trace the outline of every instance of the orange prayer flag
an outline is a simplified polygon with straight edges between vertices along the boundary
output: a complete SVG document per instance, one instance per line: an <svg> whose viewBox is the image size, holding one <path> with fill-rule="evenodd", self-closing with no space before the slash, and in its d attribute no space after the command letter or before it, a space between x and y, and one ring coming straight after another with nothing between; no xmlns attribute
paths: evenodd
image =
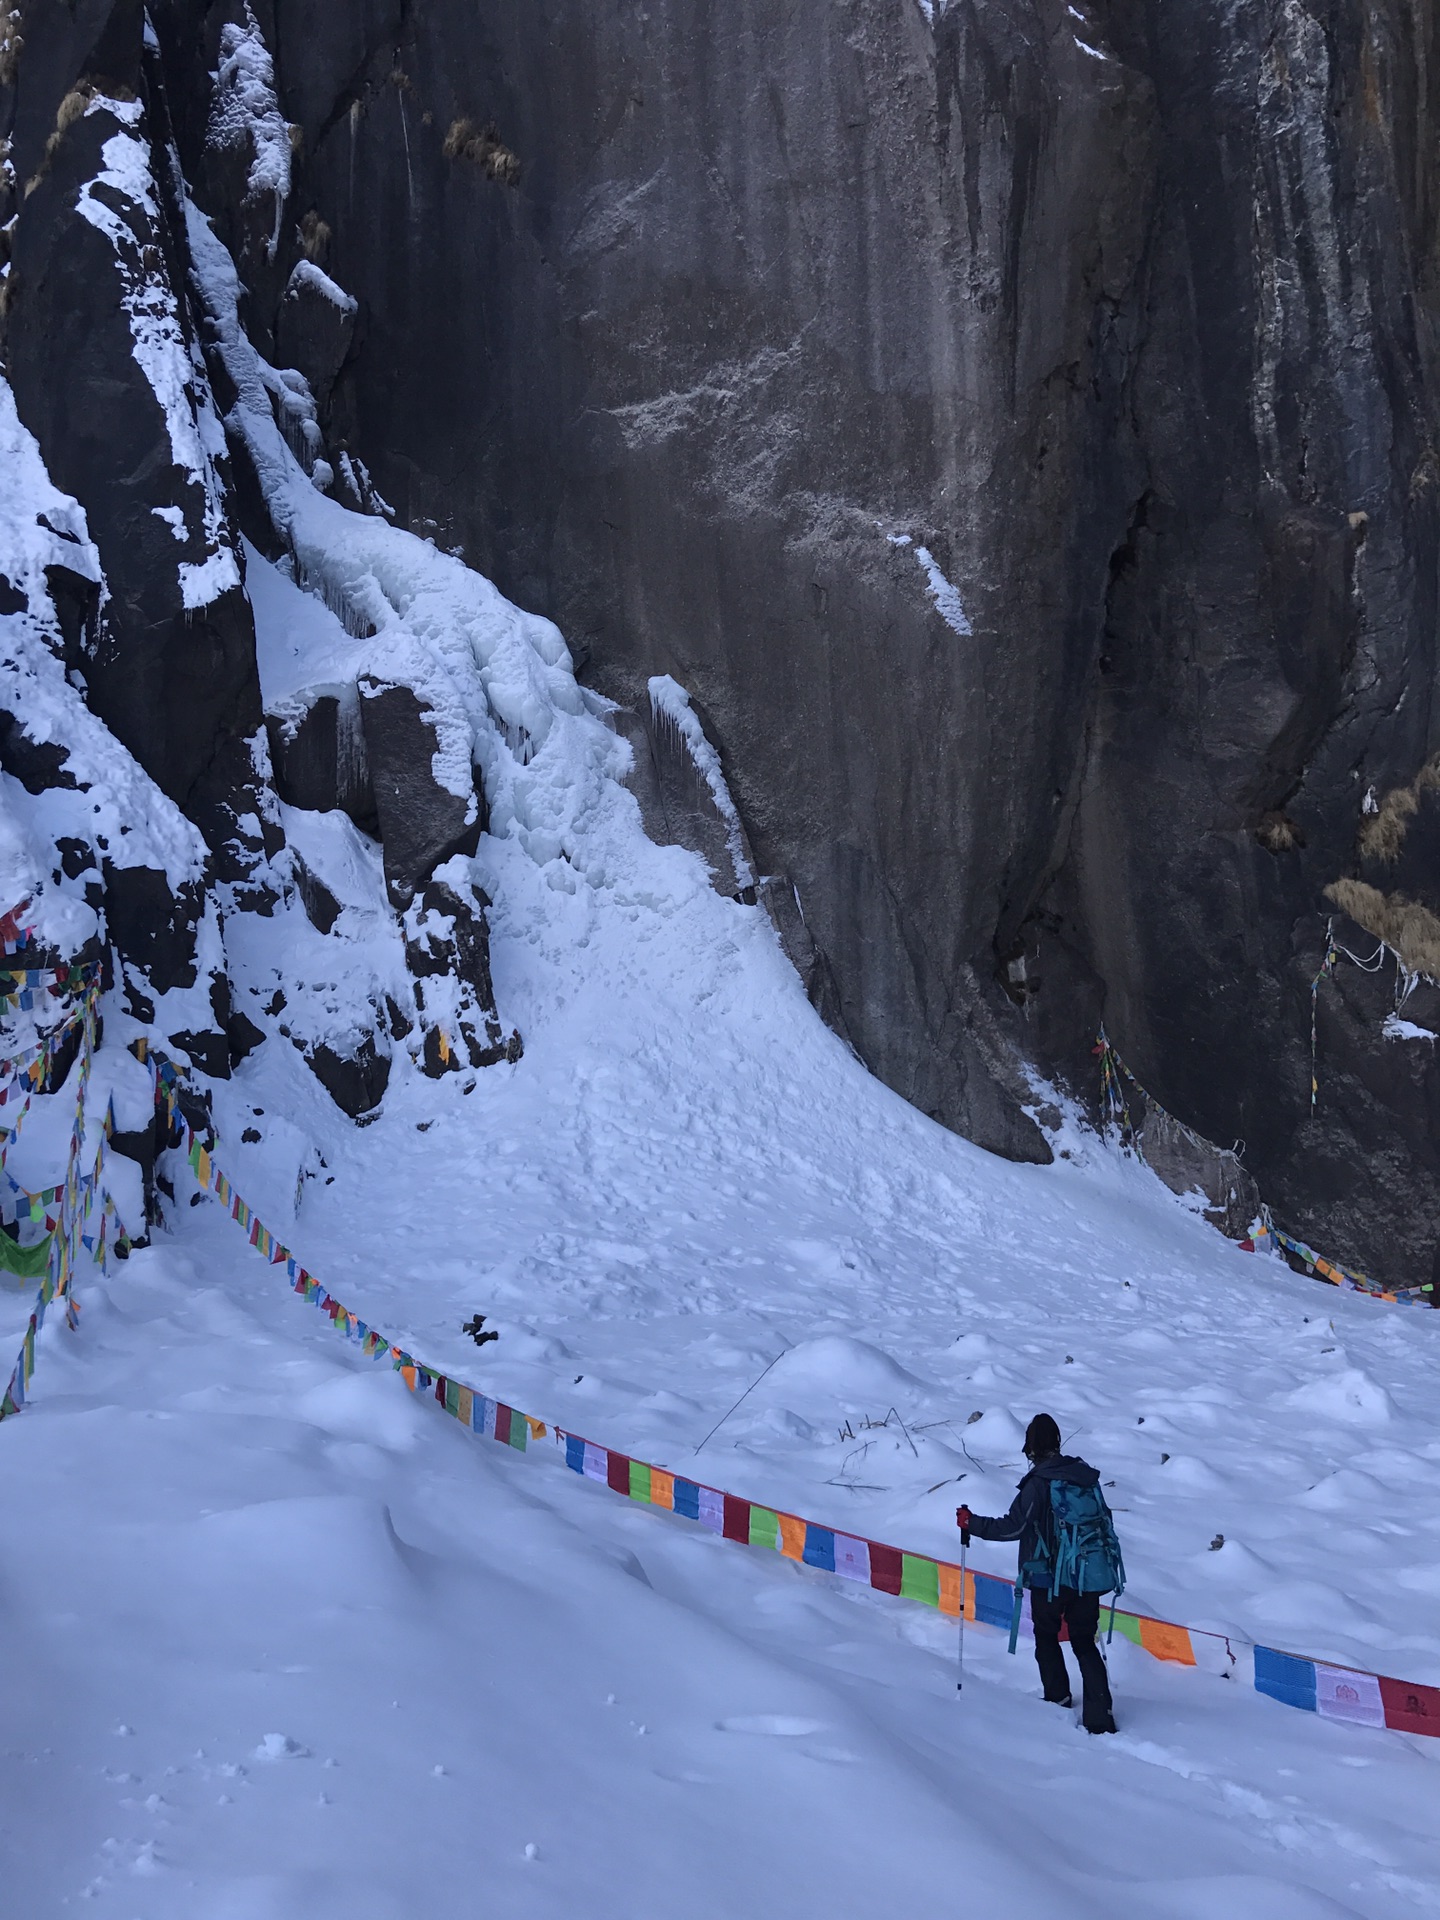
<svg viewBox="0 0 1440 1920"><path fill-rule="evenodd" d="M651 1504L673 1511L674 1499L674 1474L659 1467L651 1466Z"/></svg>
<svg viewBox="0 0 1440 1920"><path fill-rule="evenodd" d="M798 1561L803 1561L806 1533L806 1521L781 1512L778 1516L779 1547L783 1556Z"/></svg>
<svg viewBox="0 0 1440 1920"><path fill-rule="evenodd" d="M1142 1616L1139 1621L1141 1646L1153 1656L1159 1659L1192 1666L1196 1663L1189 1632L1186 1628Z"/></svg>
<svg viewBox="0 0 1440 1920"><path fill-rule="evenodd" d="M939 1611L951 1617L958 1618L961 1610L960 1570L957 1566L941 1562L938 1567L939 1577ZM965 1618L974 1619L974 1586L973 1575L966 1573L966 1597Z"/></svg>

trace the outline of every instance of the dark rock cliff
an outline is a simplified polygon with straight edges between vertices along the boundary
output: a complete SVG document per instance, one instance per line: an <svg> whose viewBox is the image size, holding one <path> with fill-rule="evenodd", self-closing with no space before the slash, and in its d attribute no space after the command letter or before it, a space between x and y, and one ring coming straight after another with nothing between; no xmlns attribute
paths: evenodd
<svg viewBox="0 0 1440 1920"><path fill-rule="evenodd" d="M238 399L198 270L178 138L187 134L235 259L273 280L292 152L259 27L245 9L199 24L176 12L165 43L140 0L76 0L76 5L12 5L0 12L0 361L3 365L0 470L0 806L11 852L4 905L27 926L53 890L82 899L97 946L113 951L130 1012L206 1075L222 1075L272 1033L296 1045L341 1106L358 1118L379 1102L399 1043L432 1075L518 1058L519 1035L506 1039L494 1007L483 896L440 870L477 841L485 806L470 769L440 766L437 716L409 684L356 673L348 687L292 690L281 711L265 714L241 531L296 575L248 445L221 420ZM388 892L391 969L373 932L379 899L352 917L285 834L281 799L320 815L348 811L377 844ZM290 245L264 341L306 357L322 400L348 346L356 307ZM229 926L297 905L337 951L296 963L281 992L263 967L240 1005L227 963ZM275 375L277 425L296 437L299 481L319 476L324 446L304 379ZM52 847L15 822L9 781L24 793L73 795ZM364 710L360 755L337 723ZM348 467L357 512L374 504L367 485Z"/></svg>
<svg viewBox="0 0 1440 1920"><path fill-rule="evenodd" d="M1167 1110L1224 1146L1239 1137L1266 1199L1311 1240L1402 1283L1429 1278L1440 1226L1434 1045L1382 1034L1404 961L1411 1026L1440 1027L1440 868L1435 837L1437 505L1436 11L1401 0L996 0L808 0L515 6L496 0L256 0L294 150L291 190L274 223L256 218L210 112L222 31L244 7L155 0L151 10L181 164L244 269L251 336L308 376L331 451L351 480L562 625L593 683L643 718L648 678L669 673L703 705L760 874L794 888L833 1018L876 1072L927 1111L1001 1153L1043 1159L1024 1063L1092 1098L1098 1023ZM1329 918L1359 959L1390 943L1374 974L1341 957L1316 997L1319 1097L1311 1107L1311 994ZM333 276L357 306L315 305L301 263ZM92 0L87 11L138 32L136 10Z"/></svg>

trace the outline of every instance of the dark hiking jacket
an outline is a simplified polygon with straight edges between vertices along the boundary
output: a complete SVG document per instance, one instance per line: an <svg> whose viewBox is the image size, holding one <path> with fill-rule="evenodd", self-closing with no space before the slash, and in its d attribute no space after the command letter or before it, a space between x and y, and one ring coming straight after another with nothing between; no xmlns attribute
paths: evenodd
<svg viewBox="0 0 1440 1920"><path fill-rule="evenodd" d="M1055 1454L1035 1464L1021 1481L1009 1512L1000 1517L971 1516L971 1531L979 1538L995 1541L1019 1540L1019 1566L1023 1568L1035 1558L1048 1557L1053 1562L1055 1544L1049 1483L1057 1479L1087 1488L1099 1485L1099 1472L1078 1457Z"/></svg>

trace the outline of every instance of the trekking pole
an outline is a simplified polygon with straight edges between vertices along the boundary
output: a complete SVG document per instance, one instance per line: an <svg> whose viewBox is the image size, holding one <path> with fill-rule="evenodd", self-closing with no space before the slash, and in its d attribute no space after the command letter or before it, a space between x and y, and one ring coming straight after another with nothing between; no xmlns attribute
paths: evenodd
<svg viewBox="0 0 1440 1920"><path fill-rule="evenodd" d="M964 1669L964 1637L967 1590L967 1558L970 1535L968 1526L961 1526L960 1580L957 1693L963 1691Z"/></svg>

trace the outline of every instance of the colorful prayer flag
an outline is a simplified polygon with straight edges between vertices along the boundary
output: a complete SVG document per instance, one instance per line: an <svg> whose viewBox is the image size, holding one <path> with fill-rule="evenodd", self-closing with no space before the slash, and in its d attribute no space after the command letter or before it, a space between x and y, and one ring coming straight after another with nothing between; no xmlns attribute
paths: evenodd
<svg viewBox="0 0 1440 1920"><path fill-rule="evenodd" d="M940 1568L934 1560L905 1552L902 1556L902 1573L900 1590L902 1597L934 1607L940 1605Z"/></svg>
<svg viewBox="0 0 1440 1920"><path fill-rule="evenodd" d="M804 1520L782 1512L778 1517L779 1537L779 1549L783 1556L800 1562L804 1560L807 1526Z"/></svg>
<svg viewBox="0 0 1440 1920"><path fill-rule="evenodd" d="M1256 1645L1253 1651L1255 1690L1302 1710L1316 1711L1316 1670L1312 1661Z"/></svg>
<svg viewBox="0 0 1440 1920"><path fill-rule="evenodd" d="M834 1536L834 1571L840 1576L866 1584L870 1584L870 1550L868 1542L837 1532Z"/></svg>
<svg viewBox="0 0 1440 1920"><path fill-rule="evenodd" d="M1192 1666L1196 1664L1189 1631L1184 1627L1142 1616L1140 1620L1140 1643L1144 1650L1157 1659Z"/></svg>
<svg viewBox="0 0 1440 1920"><path fill-rule="evenodd" d="M872 1586L881 1591L896 1595L900 1594L902 1585L903 1557L900 1551L887 1545L868 1542L869 1579Z"/></svg>
<svg viewBox="0 0 1440 1920"><path fill-rule="evenodd" d="M780 1526L779 1515L772 1510L753 1504L749 1507L748 1545L773 1550L778 1549L780 1542Z"/></svg>
<svg viewBox="0 0 1440 1920"><path fill-rule="evenodd" d="M1380 1727L1387 1722L1379 1677L1366 1673L1317 1663L1315 1668L1316 1682L1316 1710L1320 1715L1362 1725Z"/></svg>

